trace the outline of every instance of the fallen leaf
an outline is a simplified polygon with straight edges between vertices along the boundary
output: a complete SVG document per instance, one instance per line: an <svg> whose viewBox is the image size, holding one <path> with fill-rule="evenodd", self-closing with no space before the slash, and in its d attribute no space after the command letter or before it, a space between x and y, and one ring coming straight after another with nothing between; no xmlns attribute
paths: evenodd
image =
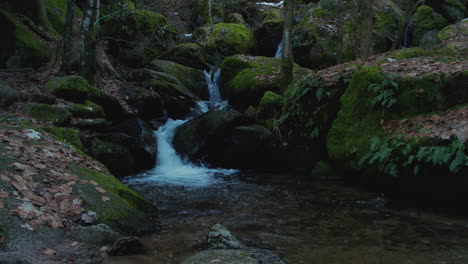
<svg viewBox="0 0 468 264"><path fill-rule="evenodd" d="M108 197L103 196L101 197L102 201L108 201L111 199Z"/></svg>
<svg viewBox="0 0 468 264"><path fill-rule="evenodd" d="M102 189L104 188L99 187L95 187L96 190L101 193L106 193L106 190Z"/></svg>
<svg viewBox="0 0 468 264"><path fill-rule="evenodd" d="M48 248L44 250L43 253L47 255L55 255L56 253L56 251L52 249Z"/></svg>
<svg viewBox="0 0 468 264"><path fill-rule="evenodd" d="M95 181L91 180L90 179L89 183L95 186L99 186L98 185Z"/></svg>
<svg viewBox="0 0 468 264"><path fill-rule="evenodd" d="M8 193L4 191L0 191L0 198L8 198L9 196L9 194Z"/></svg>
<svg viewBox="0 0 468 264"><path fill-rule="evenodd" d="M4 208L4 203L2 202L0 202L0 209L3 208Z"/></svg>

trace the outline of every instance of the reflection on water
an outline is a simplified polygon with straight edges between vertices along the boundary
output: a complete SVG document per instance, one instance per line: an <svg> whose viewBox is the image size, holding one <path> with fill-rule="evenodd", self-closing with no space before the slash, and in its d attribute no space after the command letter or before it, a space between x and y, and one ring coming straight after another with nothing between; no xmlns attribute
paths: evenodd
<svg viewBox="0 0 468 264"><path fill-rule="evenodd" d="M106 259L106 264L152 263L178 263L202 245L208 230L214 223L222 223L248 245L272 249L292 263L321 264L463 264L468 264L468 219L453 218L427 213L414 209L392 209L386 200L379 195L364 192L344 185L338 182L306 182L291 175L244 175L219 178L213 185L196 187L178 186L160 186L156 184L132 182L132 187L138 190L161 209L161 231L142 239L150 250L147 255Z"/></svg>

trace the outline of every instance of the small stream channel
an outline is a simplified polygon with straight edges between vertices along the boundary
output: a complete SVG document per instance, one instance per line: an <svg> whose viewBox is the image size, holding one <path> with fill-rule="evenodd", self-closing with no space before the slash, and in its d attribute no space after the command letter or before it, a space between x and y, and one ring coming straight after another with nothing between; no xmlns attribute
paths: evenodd
<svg viewBox="0 0 468 264"><path fill-rule="evenodd" d="M148 250L147 254L122 257L111 257L105 260L104 264L177 264L197 250L202 249L208 231L213 224L220 223L226 226L246 245L273 250L290 263L329 264L468 264L468 219L442 216L411 208L397 209L379 195L348 186L337 179L315 179L293 174L268 174L241 172L235 170L211 168L193 164L180 158L171 145L175 129L188 120L170 120L156 132L158 140L158 159L156 168L143 174L126 178L126 183L160 208L160 231L141 238ZM227 103L223 102L219 94L219 70L214 69L206 73L207 84L211 95L210 101L199 102L195 116L215 108L227 109Z"/></svg>

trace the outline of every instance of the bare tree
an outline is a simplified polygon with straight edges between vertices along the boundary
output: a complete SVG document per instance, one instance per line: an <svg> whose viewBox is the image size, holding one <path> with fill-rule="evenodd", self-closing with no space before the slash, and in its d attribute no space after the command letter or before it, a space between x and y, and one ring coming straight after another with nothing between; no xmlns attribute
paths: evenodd
<svg viewBox="0 0 468 264"><path fill-rule="evenodd" d="M100 0L87 0L82 24L81 35L80 51L81 59L81 75L88 79L88 80L92 81L96 72L96 49L95 28L95 24L99 17Z"/></svg>
<svg viewBox="0 0 468 264"><path fill-rule="evenodd" d="M65 30L63 38L63 55L62 60L61 71L65 74L70 74L71 70L71 64L72 42L73 26L74 14L74 10L75 0L67 0L67 12L65 26Z"/></svg>
<svg viewBox="0 0 468 264"><path fill-rule="evenodd" d="M338 34L337 32L338 38L336 51L336 55L337 63L339 64L343 63L343 42L344 32L343 28L344 20L344 13L345 7L343 6L344 4L344 0L338 0L337 2L339 10L338 13L338 22L337 26Z"/></svg>
<svg viewBox="0 0 468 264"><path fill-rule="evenodd" d="M360 38L360 57L365 58L369 57L373 55L373 25L374 9L373 5L372 0L361 0L360 10L359 17L359 31L361 35Z"/></svg>
<svg viewBox="0 0 468 264"><path fill-rule="evenodd" d="M290 84L293 80L294 60L293 56L292 37L292 31L294 22L294 18L295 0L285 0L284 4L285 6L285 20L283 32L283 50L281 68L281 73L282 79L285 85L286 86Z"/></svg>

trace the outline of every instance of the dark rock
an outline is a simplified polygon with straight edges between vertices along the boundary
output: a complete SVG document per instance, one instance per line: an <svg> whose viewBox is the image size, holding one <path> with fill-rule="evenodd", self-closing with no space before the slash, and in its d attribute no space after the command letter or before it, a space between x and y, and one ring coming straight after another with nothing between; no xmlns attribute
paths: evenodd
<svg viewBox="0 0 468 264"><path fill-rule="evenodd" d="M99 90L95 88L91 92L89 96L89 100L101 106L103 109L107 119L113 121L119 121L127 118L128 114L127 112L116 98Z"/></svg>
<svg viewBox="0 0 468 264"><path fill-rule="evenodd" d="M220 224L215 224L209 232L207 241L209 249L244 249L247 247L241 243L226 227Z"/></svg>
<svg viewBox="0 0 468 264"><path fill-rule="evenodd" d="M144 88L135 86L128 86L120 89L120 93L125 100L128 105L133 108L137 115L146 120L156 119L164 116L164 111L161 98L158 93L149 89Z"/></svg>
<svg viewBox="0 0 468 264"><path fill-rule="evenodd" d="M97 224L99 225L83 226L73 226L70 231L68 235L71 238L78 241L88 243L99 246L110 245L116 241L122 236L118 233L105 224Z"/></svg>
<svg viewBox="0 0 468 264"><path fill-rule="evenodd" d="M0 83L0 108L6 108L8 107L19 100L19 93L15 90L6 85Z"/></svg>
<svg viewBox="0 0 468 264"><path fill-rule="evenodd" d="M40 93L35 93L28 96L28 101L32 103L50 104L54 104L56 101L56 97L52 95Z"/></svg>
<svg viewBox="0 0 468 264"><path fill-rule="evenodd" d="M135 237L123 237L119 239L118 239L111 248L107 250L107 254L111 256L123 256L137 254L142 254L146 252L145 248L142 242L141 242L139 238Z"/></svg>

